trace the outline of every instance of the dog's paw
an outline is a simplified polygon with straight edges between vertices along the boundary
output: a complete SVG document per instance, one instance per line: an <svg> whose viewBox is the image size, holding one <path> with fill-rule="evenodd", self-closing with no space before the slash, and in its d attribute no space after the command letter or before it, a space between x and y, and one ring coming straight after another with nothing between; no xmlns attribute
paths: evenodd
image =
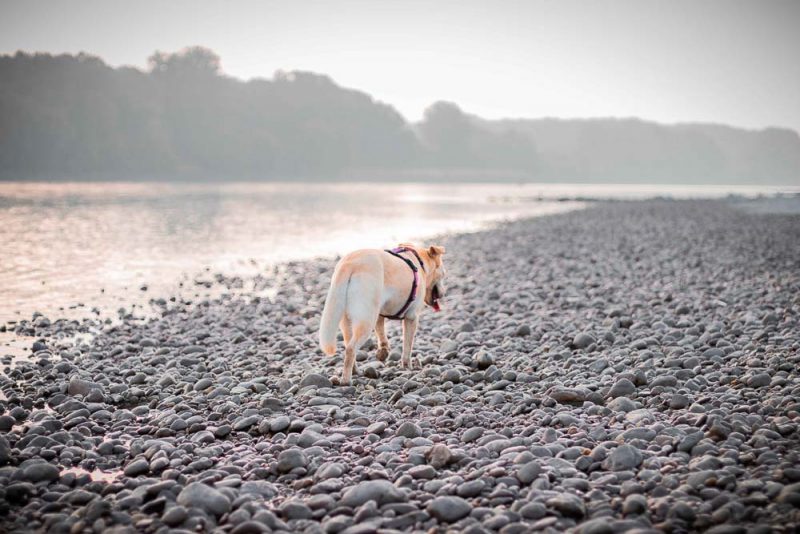
<svg viewBox="0 0 800 534"><path fill-rule="evenodd" d="M332 385L337 386L347 386L351 385L349 380L345 381L344 379L337 375L336 376L332 376L330 380L331 380Z"/></svg>
<svg viewBox="0 0 800 534"><path fill-rule="evenodd" d="M383 362L387 359L389 355L389 351L388 347L379 347L376 353L376 357L378 361Z"/></svg>

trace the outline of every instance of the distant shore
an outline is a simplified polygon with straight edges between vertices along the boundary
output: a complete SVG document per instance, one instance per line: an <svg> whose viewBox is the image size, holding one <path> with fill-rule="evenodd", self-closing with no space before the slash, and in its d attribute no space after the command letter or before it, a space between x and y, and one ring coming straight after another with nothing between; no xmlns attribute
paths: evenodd
<svg viewBox="0 0 800 534"><path fill-rule="evenodd" d="M594 202L587 209L504 224L494 229L444 237L450 292L443 312L424 315L414 348L423 368L405 372L398 367L399 333L394 323L388 332L394 352L385 366L375 360L371 344L359 356L360 375L351 387L332 387L329 377L341 370L341 356L326 358L315 345L320 309L334 263L333 258L283 263L280 286L268 296L269 279L210 276L218 296L185 302L163 294L153 301L156 312L149 320L123 315L118 323L63 321L42 316L16 324L17 332L37 338L30 360L6 360L0 385L0 477L0 530L64 532L94 529L128 532L174 528L186 531L269 532L457 531L462 532L579 532L736 530L765 525L785 533L800 526L800 401L800 318L800 214L744 211L725 200ZM73 334L91 328L95 335L71 347Z"/></svg>

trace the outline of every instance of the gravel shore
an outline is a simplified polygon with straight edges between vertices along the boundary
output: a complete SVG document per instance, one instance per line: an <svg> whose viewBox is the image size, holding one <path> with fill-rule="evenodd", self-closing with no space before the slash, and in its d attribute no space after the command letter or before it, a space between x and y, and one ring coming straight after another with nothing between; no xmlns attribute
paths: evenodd
<svg viewBox="0 0 800 534"><path fill-rule="evenodd" d="M504 225L496 230L446 237L449 295L443 313L424 315L414 348L423 369L400 370L397 326L388 332L393 351L385 366L374 359L374 340L358 355L360 373L351 387L333 387L329 378L341 370L341 357L323 357L316 340L320 311L334 263L331 259L286 264L274 298L254 297L272 284L270 275L251 280L216 277L221 297L193 302L154 300L158 316L145 321L124 315L115 323L59 321L40 316L15 326L18 333L37 336L30 361L6 360L0 387L8 400L0 402L0 531L89 532L384 532L687 532L794 532L800 525L800 216L746 214L721 201L653 201L592 204L590 209ZM71 347L70 335L101 327L92 340Z"/></svg>

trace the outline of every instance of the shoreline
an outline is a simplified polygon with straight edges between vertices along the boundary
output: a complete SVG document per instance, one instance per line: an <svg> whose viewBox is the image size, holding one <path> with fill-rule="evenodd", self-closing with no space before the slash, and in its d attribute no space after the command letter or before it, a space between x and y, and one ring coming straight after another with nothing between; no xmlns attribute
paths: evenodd
<svg viewBox="0 0 800 534"><path fill-rule="evenodd" d="M0 527L12 531L36 528L57 532L76 525L156 530L160 527L209 530L219 525L233 531L301 530L335 532L371 528L410 530L600 532L629 528L703 530L719 525L769 525L782 532L800 524L800 437L798 300L800 292L800 215L752 215L721 201L597 202L581 210L502 224L494 229L446 236L449 296L443 313L423 316L415 347L422 370L400 371L397 324L387 330L394 352L385 366L374 360L374 339L359 356L360 375L351 387L331 387L329 376L341 368L341 356L324 357L316 346L316 325L335 259L320 259L285 263L286 284L271 299L221 296L188 304L164 302L159 317L109 325L88 344L54 354L44 350L0 378L7 400L0 416L0 487L6 496ZM34 332L49 341L73 328L55 321ZM114 473L112 480L91 480L91 472ZM41 512L51 498L61 504L56 511Z"/></svg>

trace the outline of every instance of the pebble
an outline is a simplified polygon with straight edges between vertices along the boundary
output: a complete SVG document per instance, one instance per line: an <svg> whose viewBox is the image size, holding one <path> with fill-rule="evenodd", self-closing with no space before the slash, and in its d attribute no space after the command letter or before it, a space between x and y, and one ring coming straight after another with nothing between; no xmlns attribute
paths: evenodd
<svg viewBox="0 0 800 534"><path fill-rule="evenodd" d="M547 500L547 506L556 510L566 516L576 518L581 518L586 514L586 510L585 506L578 496L571 494L563 493Z"/></svg>
<svg viewBox="0 0 800 534"><path fill-rule="evenodd" d="M403 502L407 500L404 493L390 482L385 480L374 480L362 482L346 490L343 495L341 500L341 504L353 508L360 506L369 501L374 501L380 506L388 503Z"/></svg>
<svg viewBox="0 0 800 534"><path fill-rule="evenodd" d="M102 389L101 385L93 382L76 377L70 379L67 389L67 393L70 395L80 395L84 396L90 393L91 390L96 389Z"/></svg>
<svg viewBox="0 0 800 534"><path fill-rule="evenodd" d="M541 473L541 467L538 462L532 461L523 465L517 470L516 477L521 483L527 485L534 481Z"/></svg>
<svg viewBox="0 0 800 534"><path fill-rule="evenodd" d="M283 451L278 456L277 468L281 473L286 473L298 467L304 467L308 464L308 459L303 451L296 448Z"/></svg>
<svg viewBox="0 0 800 534"><path fill-rule="evenodd" d="M483 370L488 368L494 364L494 357L488 352L482 349L476 353L474 360L476 365L478 369Z"/></svg>
<svg viewBox="0 0 800 534"><path fill-rule="evenodd" d="M313 386L319 388L330 388L332 384L331 380L327 376L317 373L310 373L304 377L300 383L300 387Z"/></svg>
<svg viewBox="0 0 800 534"><path fill-rule="evenodd" d="M421 436L422 432L419 426L412 422L408 421L401 424L396 431L395 435L411 439L412 438L416 438Z"/></svg>
<svg viewBox="0 0 800 534"><path fill-rule="evenodd" d="M442 496L434 498L427 506L426 510L434 517L441 522L451 523L469 515L472 510L472 506L464 498L453 496Z"/></svg>
<svg viewBox="0 0 800 534"><path fill-rule="evenodd" d="M177 497L177 503L188 508L198 508L208 513L216 516L220 516L230 511L231 507L230 500L222 493L214 488L200 482L192 482L182 489Z"/></svg>
<svg viewBox="0 0 800 534"><path fill-rule="evenodd" d="M762 388L767 386L771 383L771 378L768 374L764 373L760 373L755 375L754 375L747 379L747 385L754 388Z"/></svg>
<svg viewBox="0 0 800 534"><path fill-rule="evenodd" d="M639 466L643 460L643 455L638 449L628 444L624 444L614 449L609 455L603 463L603 467L608 470L617 471L629 470Z"/></svg>
<svg viewBox="0 0 800 534"><path fill-rule="evenodd" d="M130 463L124 470L124 475L130 477L136 477L136 476L148 473L150 469L150 463L145 459L139 459Z"/></svg>
<svg viewBox="0 0 800 534"><path fill-rule="evenodd" d="M582 403L586 400L586 396L584 392L575 388L570 388L556 387L548 392L549 396L559 403Z"/></svg>
<svg viewBox="0 0 800 534"><path fill-rule="evenodd" d="M472 443L478 439L482 436L484 432L484 428L480 427L473 427L466 430L463 434L461 440L465 444Z"/></svg>
<svg viewBox="0 0 800 534"><path fill-rule="evenodd" d="M40 482L58 480L60 471L57 466L51 464L40 462L38 462L23 468L22 473L25 479L34 483Z"/></svg>
<svg viewBox="0 0 800 534"><path fill-rule="evenodd" d="M615 382L611 388L609 392L609 397L613 398L622 397L628 397L636 391L636 386L629 379L623 378Z"/></svg>
<svg viewBox="0 0 800 534"><path fill-rule="evenodd" d="M596 340L592 335L588 333L579 333L573 338L572 342L572 346L578 349L584 349L597 342Z"/></svg>
<svg viewBox="0 0 800 534"><path fill-rule="evenodd" d="M15 418L11 416L7 415L0 415L0 431L6 432L12 429L17 422Z"/></svg>
<svg viewBox="0 0 800 534"><path fill-rule="evenodd" d="M165 511L161 518L161 519L167 526L175 527L183 523L188 518L188 513L185 507L178 505L171 507Z"/></svg>

